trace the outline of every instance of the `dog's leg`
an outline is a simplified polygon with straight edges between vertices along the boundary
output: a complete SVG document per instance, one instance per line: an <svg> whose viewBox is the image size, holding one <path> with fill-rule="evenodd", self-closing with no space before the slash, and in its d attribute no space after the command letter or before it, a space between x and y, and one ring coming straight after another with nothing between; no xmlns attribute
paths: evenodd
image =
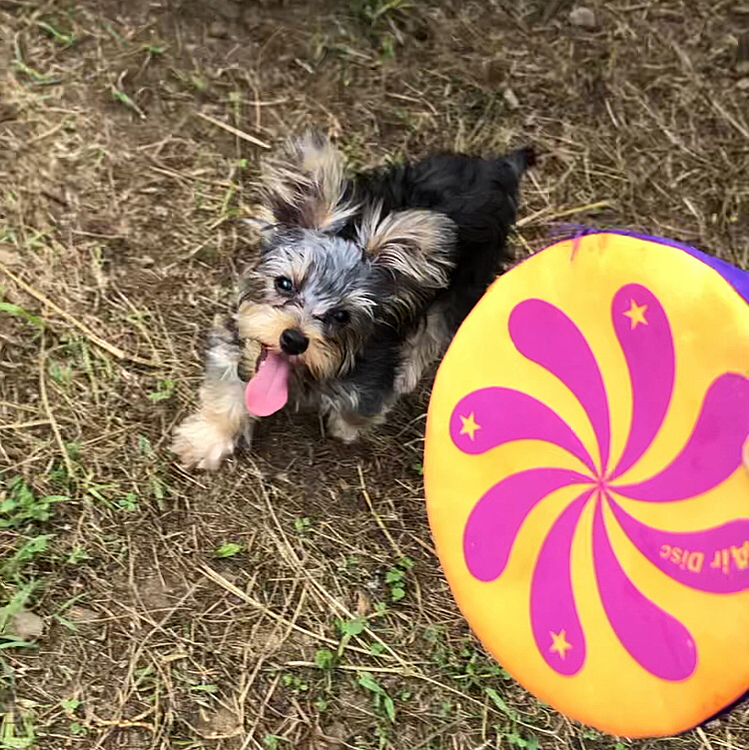
<svg viewBox="0 0 749 750"><path fill-rule="evenodd" d="M349 382L344 384L339 382L331 389L318 395L321 413L325 419L328 435L347 444L355 443L365 431L384 422L386 413L389 409L389 404L380 399L367 399L358 386Z"/></svg>
<svg viewBox="0 0 749 750"><path fill-rule="evenodd" d="M249 444L254 423L244 404L245 383L238 374L243 353L236 333L226 326L214 328L209 337L207 349L204 383L201 388L199 410L184 421L176 428L172 449L180 458L183 466L202 469L215 470L223 460L234 452L239 440L243 435Z"/></svg>
<svg viewBox="0 0 749 750"><path fill-rule="evenodd" d="M451 337L442 311L435 306L428 314L422 325L410 336L406 339L401 348L401 363L396 374L394 388L396 396L400 396L412 392L418 384L427 368L443 355L450 341Z"/></svg>
<svg viewBox="0 0 749 750"><path fill-rule="evenodd" d="M345 443L350 444L358 441L362 435L372 428L384 422L388 409L386 408L378 414L373 416L364 416L347 411L332 411L328 413L327 420L328 433L333 437Z"/></svg>

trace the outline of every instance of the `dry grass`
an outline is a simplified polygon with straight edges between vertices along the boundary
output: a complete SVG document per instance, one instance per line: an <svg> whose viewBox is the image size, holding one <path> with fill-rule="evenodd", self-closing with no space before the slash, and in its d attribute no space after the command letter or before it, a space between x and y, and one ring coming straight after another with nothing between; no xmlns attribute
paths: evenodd
<svg viewBox="0 0 749 750"><path fill-rule="evenodd" d="M187 475L176 469L166 449L171 428L190 406L198 373L200 337L213 313L230 301L232 279L252 257L252 243L235 218L251 211L255 160L263 145L313 122L335 133L357 166L446 146L484 152L532 140L544 157L527 185L519 251L540 246L554 222L590 221L670 234L747 266L749 247L749 148L747 48L749 9L736 2L697 0L591 2L599 23L593 30L571 27L565 2L386 3L375 0L294 2L58 0L0 0L0 461L5 497L19 503L0 520L0 624L13 612L32 610L45 618L43 635L33 617L18 631L33 647L3 640L0 748L256 749L393 748L406 749L683 747L719 750L745 747L749 739L749 711L744 707L678 739L629 744L574 725L531 698L485 655L456 610L431 551L419 470L425 394L405 405L388 428L355 450L323 441L315 421L283 416L262 426L254 454L241 456L217 476ZM252 136L250 141L215 125L212 118Z"/></svg>

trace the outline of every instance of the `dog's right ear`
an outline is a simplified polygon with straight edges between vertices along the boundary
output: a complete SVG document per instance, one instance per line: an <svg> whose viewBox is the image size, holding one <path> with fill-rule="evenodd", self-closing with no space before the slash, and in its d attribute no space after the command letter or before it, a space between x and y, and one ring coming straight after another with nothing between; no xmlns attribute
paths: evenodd
<svg viewBox="0 0 749 750"><path fill-rule="evenodd" d="M374 267L386 270L410 283L426 289L439 289L447 286L450 271L454 265L454 246L457 229L452 220L444 214L422 209L409 209L382 216L380 206L376 206L365 215L359 228L358 240Z"/></svg>
<svg viewBox="0 0 749 750"><path fill-rule="evenodd" d="M339 228L356 212L356 207L345 199L346 183L341 155L325 137L319 134L309 133L302 138L291 141L280 156L266 160L262 166L262 189L266 204L277 224L323 231L333 231Z"/></svg>

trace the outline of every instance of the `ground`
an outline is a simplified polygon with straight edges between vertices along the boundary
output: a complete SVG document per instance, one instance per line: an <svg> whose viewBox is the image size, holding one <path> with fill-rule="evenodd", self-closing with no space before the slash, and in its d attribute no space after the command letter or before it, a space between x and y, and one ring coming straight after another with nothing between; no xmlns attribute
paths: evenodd
<svg viewBox="0 0 749 750"><path fill-rule="evenodd" d="M625 0L587 3L592 18L563 0L409 2L405 0L48 0L0 0L0 588L1 748L300 750L335 748L425 750L495 748L744 748L749 742L749 710L743 706L680 738L629 743L574 724L526 694L480 647L457 610L434 556L424 508L421 447L428 388L402 406L391 423L358 447L342 447L324 438L315 419L287 414L263 423L253 452L240 455L215 476L182 472L168 451L170 430L194 405L203 336L214 314L229 309L236 275L254 258L253 236L238 218L252 214L257 159L267 146L313 123L335 135L356 167L448 146L481 154L533 142L542 158L526 184L515 248L522 257L566 222L624 226L685 240L747 268L749 249L749 6L736 0Z"/></svg>

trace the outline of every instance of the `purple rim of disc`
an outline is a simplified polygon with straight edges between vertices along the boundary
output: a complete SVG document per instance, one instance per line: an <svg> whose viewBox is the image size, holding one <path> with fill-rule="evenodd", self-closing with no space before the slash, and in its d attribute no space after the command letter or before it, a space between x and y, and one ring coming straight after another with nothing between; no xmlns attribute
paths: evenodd
<svg viewBox="0 0 749 750"><path fill-rule="evenodd" d="M724 278L749 305L749 274L726 261L708 254L686 244L667 238L650 235L631 230L617 229L602 229L577 225L568 225L563 228L559 237L555 237L555 243L563 240L598 234L608 234L632 237L680 249L709 266Z"/></svg>

